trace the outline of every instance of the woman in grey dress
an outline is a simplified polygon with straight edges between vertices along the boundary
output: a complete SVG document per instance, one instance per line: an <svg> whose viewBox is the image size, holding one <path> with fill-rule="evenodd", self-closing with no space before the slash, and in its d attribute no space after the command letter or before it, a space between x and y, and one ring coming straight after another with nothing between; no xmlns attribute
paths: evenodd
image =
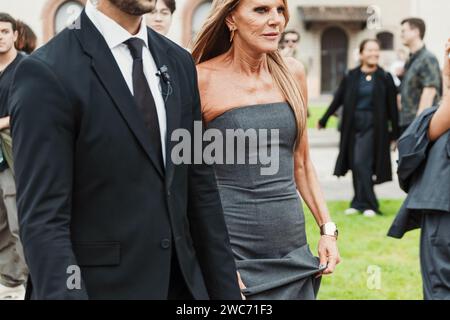
<svg viewBox="0 0 450 320"><path fill-rule="evenodd" d="M215 163L215 170L225 216L241 282L241 289L247 299L316 299L321 274L331 274L340 260L336 242L337 238L337 227L331 220L309 154L309 149L306 128L306 81L303 65L293 58L282 58L277 49L280 36L288 21L287 0L214 0L210 15L196 39L193 50L193 56L198 66L199 84L203 116L208 129L224 136L225 153L223 159L233 159L243 155L247 161L243 164L228 161ZM319 258L314 257L307 244L303 211L298 190L310 209L321 230L322 237L319 242ZM266 151L274 161L273 166L277 169L268 174L262 174L269 165L260 159L261 151ZM251 142L256 135L258 144L255 149ZM230 130L237 136L236 140L227 134ZM247 141L240 145L234 141Z"/></svg>

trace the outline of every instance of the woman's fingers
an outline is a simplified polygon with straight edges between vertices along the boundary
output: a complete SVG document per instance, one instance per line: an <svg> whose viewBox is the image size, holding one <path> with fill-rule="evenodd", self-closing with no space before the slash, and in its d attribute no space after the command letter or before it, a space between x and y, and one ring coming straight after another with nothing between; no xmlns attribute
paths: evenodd
<svg viewBox="0 0 450 320"><path fill-rule="evenodd" d="M338 258L335 256L329 256L328 259L328 263L327 267L324 271L324 274L330 274L334 272L336 266L339 262L338 263Z"/></svg>
<svg viewBox="0 0 450 320"><path fill-rule="evenodd" d="M239 286L241 290L246 289L246 287L243 282L242 280L239 272L237 272L238 282ZM242 300L246 300L246 298L241 292L241 296Z"/></svg>

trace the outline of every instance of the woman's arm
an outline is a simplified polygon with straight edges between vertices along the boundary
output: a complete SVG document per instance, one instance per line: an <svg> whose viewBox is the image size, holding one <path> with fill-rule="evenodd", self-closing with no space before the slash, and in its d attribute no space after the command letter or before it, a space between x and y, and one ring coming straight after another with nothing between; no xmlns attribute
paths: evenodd
<svg viewBox="0 0 450 320"><path fill-rule="evenodd" d="M319 121L317 125L318 128L321 129L325 128L328 121L329 117L336 113L339 108L343 105L345 93L347 86L347 76L345 76L342 80L336 92L335 93L332 101L326 112Z"/></svg>
<svg viewBox="0 0 450 320"><path fill-rule="evenodd" d="M322 192L314 166L310 158L308 136L306 129L301 139L300 144L295 153L294 164L294 170L296 186L305 202L312 213L319 227L331 221L330 215ZM321 265L328 265L327 269L322 273L329 274L334 271L335 267L340 261L340 257L335 237L326 236L322 236L319 242L319 246L318 250Z"/></svg>
<svg viewBox="0 0 450 320"><path fill-rule="evenodd" d="M445 55L444 59L443 80L444 88L444 92L442 100L441 105L436 112L433 117L430 124L429 131L429 138L433 141L437 140L443 134L450 129L450 56L450 38L446 45Z"/></svg>
<svg viewBox="0 0 450 320"><path fill-rule="evenodd" d="M399 137L400 133L399 124L399 120L397 100L397 92L394 81L390 73L386 73L387 89L387 104L389 120L391 124L391 128L390 137L392 141L396 141Z"/></svg>
<svg viewBox="0 0 450 320"><path fill-rule="evenodd" d="M331 221L327 206L320 186L318 180L316 172L311 160L309 150L309 146L307 130L305 130L294 156L294 172L296 185L303 199L311 211L319 227L326 223ZM336 264L340 263L340 258L336 242L336 238L328 236L322 236L319 242L319 256L321 265L328 265L327 269L322 273L329 274L334 271ZM289 61L289 65L295 77L298 81L304 96L306 96L307 89L306 80L306 76L302 65L293 61Z"/></svg>

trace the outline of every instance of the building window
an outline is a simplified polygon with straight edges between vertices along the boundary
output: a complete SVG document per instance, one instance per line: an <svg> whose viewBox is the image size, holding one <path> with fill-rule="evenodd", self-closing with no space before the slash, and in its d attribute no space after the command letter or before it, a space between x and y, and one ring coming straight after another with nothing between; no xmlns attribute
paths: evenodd
<svg viewBox="0 0 450 320"><path fill-rule="evenodd" d="M182 24L183 28L182 33L182 44L184 47L188 47L193 43L191 43L194 38L200 30L203 24L208 16L212 6L212 0L186 0L183 11L182 16L183 21Z"/></svg>
<svg viewBox="0 0 450 320"><path fill-rule="evenodd" d="M42 11L43 31L43 41L44 43L48 41L58 33L71 24L79 15L85 4L87 0L47 0L47 1Z"/></svg>
<svg viewBox="0 0 450 320"><path fill-rule="evenodd" d="M388 32L382 32L377 34L377 38L380 43L382 51L383 50L393 50L394 48L394 36L392 33Z"/></svg>
<svg viewBox="0 0 450 320"><path fill-rule="evenodd" d="M194 39L197 34L200 30L208 16L212 5L212 1L205 1L196 7L193 14L192 18L191 33L191 38Z"/></svg>
<svg viewBox="0 0 450 320"><path fill-rule="evenodd" d="M83 9L83 5L77 1L66 1L58 8L55 14L54 22L55 34L60 32L70 25L76 20Z"/></svg>

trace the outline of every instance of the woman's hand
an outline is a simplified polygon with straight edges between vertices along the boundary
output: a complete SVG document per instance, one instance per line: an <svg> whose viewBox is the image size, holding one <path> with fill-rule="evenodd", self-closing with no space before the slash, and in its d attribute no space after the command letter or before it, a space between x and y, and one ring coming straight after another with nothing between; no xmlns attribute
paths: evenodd
<svg viewBox="0 0 450 320"><path fill-rule="evenodd" d="M0 130L6 129L10 128L10 117L8 116L9 117L0 118Z"/></svg>
<svg viewBox="0 0 450 320"><path fill-rule="evenodd" d="M327 275L333 273L335 269L336 265L340 263L340 256L337 245L337 241L335 237L323 235L319 241L318 247L318 251L320 262L320 266L328 266L319 276L323 274Z"/></svg>
<svg viewBox="0 0 450 320"><path fill-rule="evenodd" d="M246 289L246 287L242 281L241 277L239 272L237 272L237 274L239 286L242 292L243 289ZM241 293L242 300L246 300L246 297Z"/></svg>

